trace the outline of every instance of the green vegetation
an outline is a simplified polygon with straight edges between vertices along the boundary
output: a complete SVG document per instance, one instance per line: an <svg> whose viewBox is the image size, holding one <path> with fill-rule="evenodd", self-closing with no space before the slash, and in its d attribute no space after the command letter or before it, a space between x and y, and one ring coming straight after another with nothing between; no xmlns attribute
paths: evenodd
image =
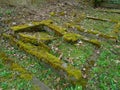
<svg viewBox="0 0 120 90"><path fill-rule="evenodd" d="M92 72L90 73L94 76L91 77L94 77L90 79L92 80L89 80L90 85L95 84L95 85L91 87L89 88L100 89L107 90L105 89L109 90L110 89L115 90L119 89L120 85L120 81L119 81L120 79L118 77L120 76L120 72L118 64L115 59L119 59L117 55L114 54L110 51L106 49L102 49L104 50L102 51L97 62L97 66L93 68Z"/></svg>
<svg viewBox="0 0 120 90"><path fill-rule="evenodd" d="M41 84L45 88L49 88L53 90L119 90L120 88L120 45L119 46L120 40L120 16L117 10L112 11L107 9L109 11L105 11L102 9L92 9L78 10L72 7L72 4L66 3L64 4L58 4L56 8L52 10L44 12L44 18L40 18L42 15L39 16L40 13L35 12L35 14L31 14L34 10L30 12L24 9L27 14L26 16L22 16L26 14L12 9L0 9L0 17L2 21L2 27L0 27L0 30L3 30L0 38L0 89L5 90L9 90L13 89L18 90L46 90L41 88ZM41 19L33 19L34 15ZM25 18L26 22L22 19ZM101 2L101 0L99 1L96 2Z"/></svg>

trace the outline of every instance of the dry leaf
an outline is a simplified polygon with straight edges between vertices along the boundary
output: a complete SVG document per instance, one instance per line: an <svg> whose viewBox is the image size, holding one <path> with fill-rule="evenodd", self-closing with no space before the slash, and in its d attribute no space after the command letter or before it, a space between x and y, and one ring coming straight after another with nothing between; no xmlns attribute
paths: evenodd
<svg viewBox="0 0 120 90"><path fill-rule="evenodd" d="M81 76L83 76L83 78L87 78L87 75L85 74Z"/></svg>
<svg viewBox="0 0 120 90"><path fill-rule="evenodd" d="M59 59L62 59L63 55L63 53L61 53L59 57Z"/></svg>
<svg viewBox="0 0 120 90"><path fill-rule="evenodd" d="M59 82L60 81L60 77L59 76L56 80L56 82Z"/></svg>

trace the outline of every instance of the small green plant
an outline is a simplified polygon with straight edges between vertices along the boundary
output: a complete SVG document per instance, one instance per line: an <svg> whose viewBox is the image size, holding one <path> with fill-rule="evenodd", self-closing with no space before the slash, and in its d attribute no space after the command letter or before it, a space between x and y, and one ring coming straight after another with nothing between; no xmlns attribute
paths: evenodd
<svg viewBox="0 0 120 90"><path fill-rule="evenodd" d="M0 77L9 77L10 73L11 72L5 70L1 72L0 73Z"/></svg>
<svg viewBox="0 0 120 90"><path fill-rule="evenodd" d="M9 10L9 9L5 11L5 14L10 15L12 14L12 10Z"/></svg>
<svg viewBox="0 0 120 90"><path fill-rule="evenodd" d="M82 90L82 86L76 85L75 87L73 86L70 87L65 89L66 90Z"/></svg>
<svg viewBox="0 0 120 90"><path fill-rule="evenodd" d="M1 86L3 90L6 90L8 86L7 82L2 82L4 83L0 83L0 87Z"/></svg>
<svg viewBox="0 0 120 90"><path fill-rule="evenodd" d="M3 15L0 11L0 17Z"/></svg>
<svg viewBox="0 0 120 90"><path fill-rule="evenodd" d="M4 68L4 65L0 63L0 69Z"/></svg>

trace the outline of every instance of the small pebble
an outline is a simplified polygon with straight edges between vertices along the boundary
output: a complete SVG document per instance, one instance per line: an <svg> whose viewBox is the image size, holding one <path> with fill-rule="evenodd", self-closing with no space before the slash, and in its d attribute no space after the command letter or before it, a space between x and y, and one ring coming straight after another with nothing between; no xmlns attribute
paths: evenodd
<svg viewBox="0 0 120 90"><path fill-rule="evenodd" d="M16 25L17 23L16 22L12 22L12 25Z"/></svg>
<svg viewBox="0 0 120 90"><path fill-rule="evenodd" d="M67 63L63 63L62 66L65 68L67 68Z"/></svg>

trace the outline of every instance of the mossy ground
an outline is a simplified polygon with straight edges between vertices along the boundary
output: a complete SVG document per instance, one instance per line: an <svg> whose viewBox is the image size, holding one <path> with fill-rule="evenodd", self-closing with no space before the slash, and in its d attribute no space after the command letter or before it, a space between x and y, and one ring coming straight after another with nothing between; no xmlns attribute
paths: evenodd
<svg viewBox="0 0 120 90"><path fill-rule="evenodd" d="M67 14L69 16L65 18L65 14L58 16L51 15L49 18L54 20L58 26L61 26L66 28L63 23L70 22L79 25L83 27L88 30L98 30L98 31L103 33L112 35L117 35L119 40L115 41L110 39L102 39L101 37L97 38L97 39L101 41L101 47L99 48L94 45L84 41L80 40L74 43L70 43L65 41L63 37L59 36L52 32L49 33L56 37L58 38L46 44L51 48L51 49L50 53L59 58L64 62L71 65L76 68L82 70L83 76L88 82L86 86L85 90L119 90L120 88L120 55L120 33L114 34L112 32L116 27L115 27L117 23L107 22L97 20L87 19L86 19L82 16L79 18L81 18L80 22L79 22L73 19L78 18L78 17L74 17ZM32 74L41 81L52 89L59 90L82 90L80 85L72 86L68 81L63 78L54 70L52 68L41 62L39 62L39 60L33 56L22 51L15 46L11 46L8 41L4 39L0 39L0 51L4 52L9 58L13 59L15 63L19 64L21 67L25 68L28 72ZM16 73L14 70L10 69L10 66L2 62L1 57L0 60L0 90L1 88L4 90L15 89L22 90L20 89L29 90L33 90L34 87L31 80L26 80L17 76L14 76L13 74ZM117 13L112 13L102 12L98 10L94 10L90 9L92 10L86 10L82 11L81 15L89 15L94 17L107 19L116 20L120 23L120 15ZM74 28L72 29L68 29L67 32L73 32L84 35L86 37L90 39L92 39L96 37L96 36L91 35L79 32L77 32ZM2 15L5 15L9 17L16 16L11 13L7 13L5 14L1 14L3 18L4 16ZM10 20L3 22L3 23L11 25L12 20ZM93 64L89 64L92 59L94 62ZM75 14L79 14L78 16L80 15L79 11L77 12L76 10ZM5 29L8 30L7 26L5 26ZM86 66L91 69L87 70ZM17 12L12 10L11 12ZM117 28L119 31L119 26ZM11 74L13 76L11 79ZM92 56L97 55L94 57ZM3 28L0 29L3 30ZM69 18L72 17L74 18ZM70 20L72 19L73 21ZM97 53L98 55L95 54Z"/></svg>

